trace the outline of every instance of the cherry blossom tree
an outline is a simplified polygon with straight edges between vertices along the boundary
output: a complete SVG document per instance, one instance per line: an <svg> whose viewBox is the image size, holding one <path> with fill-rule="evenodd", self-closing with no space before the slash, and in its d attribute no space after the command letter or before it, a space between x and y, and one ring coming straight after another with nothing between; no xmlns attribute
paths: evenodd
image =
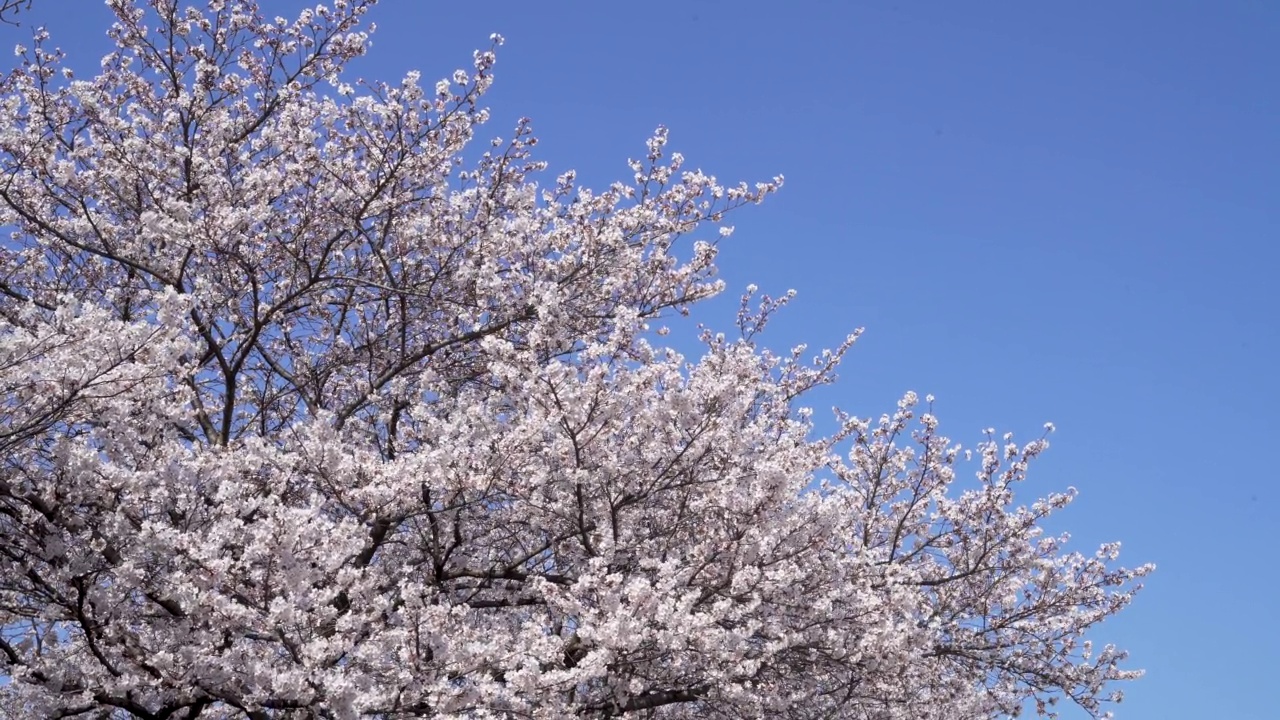
<svg viewBox="0 0 1280 720"><path fill-rule="evenodd" d="M747 292L733 333L701 332L696 360L665 346L667 319L722 291L714 266L727 212L765 199L782 181L726 186L668 151L660 129L627 180L594 192L536 159L528 121L486 149L466 150L488 115L480 100L491 82L497 44L437 84L348 82L341 70L368 45L360 24L374 0L333 0L290 19L264 17L252 0L209 0L203 8L114 0L113 50L94 79L76 79L41 31L0 87L0 219L12 232L0 246L0 648L0 718L786 718L965 719L1053 713L1061 698L1100 718L1117 682L1136 677L1117 648L1091 646L1086 631L1125 607L1150 567L1118 568L1115 544L1082 556L1042 529L1074 491L1019 503L1013 495L1047 442L989 435L969 453L940 434L931 403L911 393L879 420L840 414L835 435L818 438L804 397L828 382L856 337L812 359L803 347L777 355L760 344L761 331L786 300Z"/></svg>

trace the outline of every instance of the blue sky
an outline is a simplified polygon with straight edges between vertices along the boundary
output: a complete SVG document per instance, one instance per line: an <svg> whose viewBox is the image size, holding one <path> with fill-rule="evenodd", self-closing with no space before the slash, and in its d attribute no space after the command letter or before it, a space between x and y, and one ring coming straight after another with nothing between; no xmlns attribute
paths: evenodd
<svg viewBox="0 0 1280 720"><path fill-rule="evenodd" d="M987 425L1031 436L1048 419L1059 428L1026 489L1030 494L1075 485L1082 495L1061 521L1085 548L1102 540L1122 539L1128 563L1156 562L1160 567L1132 609L1096 634L1129 649L1148 677L1127 687L1120 720L1277 717L1267 688L1280 668L1280 565L1276 553L1275 415L1280 397L1274 358L1280 350L1280 248L1280 4L1265 0L1085 2L1079 3L699 0L445 3L387 0L370 16L378 25L372 54L355 68L360 75L391 80L414 68L431 80L463 66L495 30L508 38L499 55L490 133L507 136L517 116L533 117L543 158L599 185L629 175L625 163L658 123L671 128L671 147L724 180L788 177L782 194L735 217L738 232L723 250L723 275L734 291L753 281L769 292L800 291L767 342L778 347L835 345L852 327L868 328L835 388L814 401L867 416L883 413L905 389L935 394L944 429L971 445ZM14 43L28 38L31 24L47 24L78 66L91 70L104 50L105 12L99 5L38 0L20 28L0 28ZM708 308L700 319L729 328L729 302ZM301 2L265 0L267 13L290 14Z"/></svg>

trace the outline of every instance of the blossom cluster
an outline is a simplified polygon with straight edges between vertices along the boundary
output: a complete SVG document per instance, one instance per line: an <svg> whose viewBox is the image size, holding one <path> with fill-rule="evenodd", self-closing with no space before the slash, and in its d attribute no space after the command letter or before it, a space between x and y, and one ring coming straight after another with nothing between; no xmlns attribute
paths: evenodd
<svg viewBox="0 0 1280 720"><path fill-rule="evenodd" d="M625 181L591 191L570 172L547 179L528 120L483 152L466 150L489 114L480 101L492 81L499 36L465 68L424 87L416 72L396 83L353 82L341 73L369 44L361 23L373 0L333 0L290 19L265 17L252 0L209 0L203 7L112 0L114 49L93 79L76 80L42 33L0 85L0 222L13 231L0 246L0 668L0 718L563 718L567 717L979 719L1053 710L1062 698L1101 718L1117 681L1137 677L1115 647L1093 648L1085 633L1128 603L1148 567L1118 568L1113 544L1084 556L1042 529L1073 491L1022 504L1014 496L1046 441L985 438L973 459L939 432L931 401L910 394L878 421L844 414L833 436L818 437L803 397L830 381L858 335L812 359L802 346L780 356L759 345L769 319L792 297L744 296L736 334L703 332L696 358L663 345L665 319L723 291L715 269L726 213L766 199L782 181L732 185L688 166L658 129Z"/></svg>

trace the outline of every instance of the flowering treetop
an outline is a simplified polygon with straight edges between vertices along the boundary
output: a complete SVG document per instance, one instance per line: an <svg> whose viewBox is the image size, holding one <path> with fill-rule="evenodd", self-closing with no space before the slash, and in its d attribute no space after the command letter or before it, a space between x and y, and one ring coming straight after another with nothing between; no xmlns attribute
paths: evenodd
<svg viewBox="0 0 1280 720"><path fill-rule="evenodd" d="M759 346L759 334L786 299L746 294L733 336L703 331L701 358L689 359L660 343L662 320L722 291L714 266L725 213L766 198L782 181L727 186L667 151L665 130L655 133L628 180L593 192L568 173L548 178L527 120L472 161L463 153L482 123L499 37L464 70L425 88L416 73L397 83L350 82L341 71L368 46L359 24L373 0L335 0L289 19L265 17L251 0L209 0L203 8L112 0L114 49L93 79L75 79L41 32L0 84L0 220L14 230L0 250L0 614L0 718L714 717L989 718L1052 709L1061 697L1100 717L1125 654L1089 645L1084 632L1126 605L1146 571L1115 567L1116 545L1082 556L1043 532L1043 520L1072 501L1072 491L1021 505L1013 494L1046 441L988 437L976 447L975 480L955 479L970 455L941 435L930 404L911 393L878 421L842 414L834 437L817 438L801 397L829 381L856 337L810 361L803 346L781 356Z"/></svg>

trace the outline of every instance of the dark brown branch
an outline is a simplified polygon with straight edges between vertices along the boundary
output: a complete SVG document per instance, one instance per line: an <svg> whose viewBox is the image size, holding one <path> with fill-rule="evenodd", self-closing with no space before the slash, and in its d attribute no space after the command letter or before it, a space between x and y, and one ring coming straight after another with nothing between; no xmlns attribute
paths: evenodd
<svg viewBox="0 0 1280 720"><path fill-rule="evenodd" d="M21 24L14 17L21 11L30 10L33 0L3 0L3 4L0 4L0 22L17 26Z"/></svg>

